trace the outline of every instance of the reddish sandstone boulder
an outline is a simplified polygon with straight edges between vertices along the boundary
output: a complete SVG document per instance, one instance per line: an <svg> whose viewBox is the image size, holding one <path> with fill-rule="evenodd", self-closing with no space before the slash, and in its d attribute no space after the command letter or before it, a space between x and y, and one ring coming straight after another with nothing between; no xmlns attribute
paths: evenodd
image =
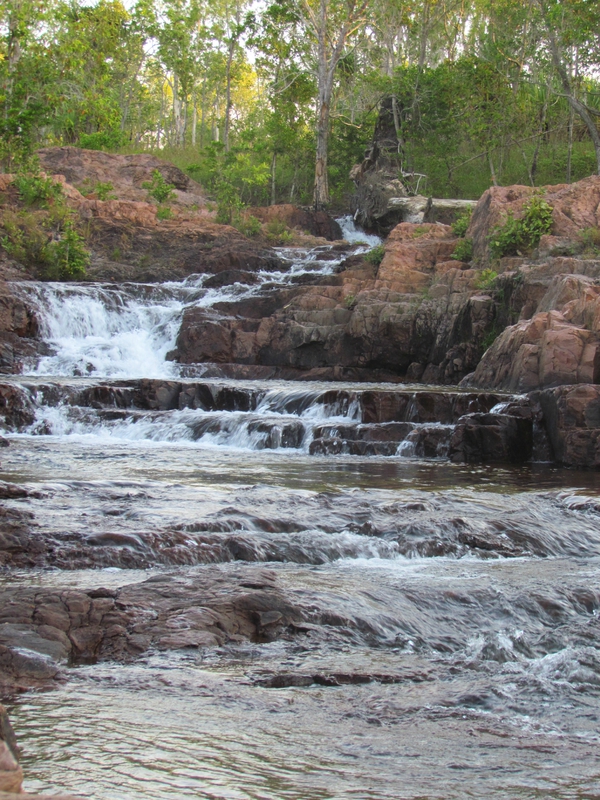
<svg viewBox="0 0 600 800"><path fill-rule="evenodd" d="M475 413L466 415L458 421L450 441L449 456L450 460L456 463L481 463L500 462L521 463L531 459L533 447L533 419L501 413Z"/></svg>
<svg viewBox="0 0 600 800"><path fill-rule="evenodd" d="M41 167L49 173L63 175L67 183L91 193L97 183L111 183L117 196L122 200L147 201L148 191L141 185L151 180L153 171L157 170L167 183L174 185L178 202L186 205L193 204L205 204L205 198L201 187L178 168L150 154L121 155L67 146L42 148L38 151Z"/></svg>
<svg viewBox="0 0 600 800"><path fill-rule="evenodd" d="M542 187L544 198L552 208L553 225L551 234L562 239L561 245L565 246L567 241L576 240L582 230L598 227L600 223L600 176L595 175L572 184ZM483 194L476 207L466 236L473 239L474 255L477 260L484 261L489 257L489 238L494 227L501 225L511 212L517 219L522 213L525 202L535 193L541 190L530 187L517 185L506 187L492 187ZM548 242L544 246L548 251ZM554 245L560 244L555 240Z"/></svg>
<svg viewBox="0 0 600 800"><path fill-rule="evenodd" d="M537 313L531 320L524 320L505 329L483 356L475 372L463 382L469 386L510 391L527 392L543 387L577 383L593 383L600 379L600 339L595 333L570 324L559 311Z"/></svg>
<svg viewBox="0 0 600 800"><path fill-rule="evenodd" d="M457 239L449 226L434 224L417 225L409 223L401 223L392 230L385 244L385 253L377 275L377 286L388 288L398 292L418 292L430 282L437 264L443 264L443 272L449 271L447 263L456 246Z"/></svg>

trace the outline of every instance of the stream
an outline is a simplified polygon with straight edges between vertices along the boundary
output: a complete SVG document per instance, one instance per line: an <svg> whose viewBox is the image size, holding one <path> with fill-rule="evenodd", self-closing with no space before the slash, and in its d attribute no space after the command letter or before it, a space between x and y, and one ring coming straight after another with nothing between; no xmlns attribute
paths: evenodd
<svg viewBox="0 0 600 800"><path fill-rule="evenodd" d="M28 487L30 498L6 500L7 507L29 509L40 537L53 542L53 568L0 571L2 586L116 588L148 580L181 577L200 585L209 575L254 577L265 568L303 613L307 628L301 636L145 653L129 663L103 662L65 667L69 680L51 691L24 693L7 706L22 749L26 791L61 790L96 800L168 800L175 797L229 800L448 800L452 798L597 798L600 794L600 487L597 473L570 471L537 462L518 467L452 465L445 456L455 421L468 408L491 408L507 398L473 395L455 389L399 385L237 381L203 378L201 364L193 375L169 359L184 308L254 295L310 274L329 275L346 256L330 260L325 247L310 251L281 249L288 271L259 274L257 284L206 288L206 275L158 285L20 284L17 288L37 307L49 353L25 365L24 374L8 378L20 393L30 416L7 435L11 445L2 452L0 480ZM376 245L344 218L346 240ZM141 400L167 390L177 393L160 402Z"/></svg>

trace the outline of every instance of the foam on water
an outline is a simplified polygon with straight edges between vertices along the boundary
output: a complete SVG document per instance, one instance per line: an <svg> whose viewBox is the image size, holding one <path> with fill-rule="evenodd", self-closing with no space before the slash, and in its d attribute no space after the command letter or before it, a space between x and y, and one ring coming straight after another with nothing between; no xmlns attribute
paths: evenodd
<svg viewBox="0 0 600 800"><path fill-rule="evenodd" d="M354 243L365 243L370 248L376 247L382 243L382 239L378 236L373 234L368 234L357 228L351 215L346 215L336 220L340 226L342 230L344 240Z"/></svg>
<svg viewBox="0 0 600 800"><path fill-rule="evenodd" d="M307 251L297 248L280 248L279 254L287 269L283 271L259 271L256 275L257 282L249 286L237 283L218 288L204 287L209 275L193 275L180 282L170 282L158 285L138 284L108 285L49 283L42 284L26 283L20 285L20 290L35 307L41 326L41 336L53 353L25 366L25 374L51 376L79 376L123 378L171 378L179 374L179 367L166 359L170 350L174 349L184 310L191 306L209 308L220 302L240 300L258 293L267 286L284 286L306 273L317 275L329 275L347 254L341 254L337 259L320 259L330 248L326 246ZM350 224L345 223L345 232L352 242L378 238L359 234Z"/></svg>

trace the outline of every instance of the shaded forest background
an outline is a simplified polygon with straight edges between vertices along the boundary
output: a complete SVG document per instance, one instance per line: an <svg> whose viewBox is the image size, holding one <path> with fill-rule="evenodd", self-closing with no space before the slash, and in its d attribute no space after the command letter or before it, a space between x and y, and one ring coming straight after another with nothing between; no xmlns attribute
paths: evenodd
<svg viewBox="0 0 600 800"><path fill-rule="evenodd" d="M295 0L254 3L249 0L143 0L137 2L64 0L0 0L0 157L4 171L27 169L36 147L60 144L125 153L152 152L175 163L207 188L218 202L263 205L277 202L312 203L315 177L315 155L319 126L326 128L328 189L333 207L346 208L354 188L348 172L363 156L373 135L380 99L392 96L402 178L408 189L435 196L476 198L493 183L538 185L575 181L598 170L600 151L597 122L600 117L600 5L594 0L431 0ZM330 78L330 97L322 89Z"/></svg>

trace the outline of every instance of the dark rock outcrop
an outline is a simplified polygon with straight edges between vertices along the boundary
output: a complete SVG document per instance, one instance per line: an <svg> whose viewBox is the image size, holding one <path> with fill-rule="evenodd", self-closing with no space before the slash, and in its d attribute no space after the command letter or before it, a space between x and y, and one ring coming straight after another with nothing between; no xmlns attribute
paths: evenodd
<svg viewBox="0 0 600 800"><path fill-rule="evenodd" d="M585 385L563 386L532 393L532 401L539 404L551 444L554 458L558 463L571 467L600 467L600 386Z"/></svg>
<svg viewBox="0 0 600 800"><path fill-rule="evenodd" d="M311 209L303 208L290 204L279 204L265 207L252 207L248 212L258 218L261 222L266 224L276 222L281 223L291 229L298 229L313 236L323 238L329 241L342 240L342 232L338 223L326 211L315 211Z"/></svg>
<svg viewBox="0 0 600 800"><path fill-rule="evenodd" d="M451 439L449 449L449 459L454 462L481 463L500 462L521 463L531 460L533 449L533 424L532 419L501 413L491 413L485 414L478 413L467 415L459 419Z"/></svg>

